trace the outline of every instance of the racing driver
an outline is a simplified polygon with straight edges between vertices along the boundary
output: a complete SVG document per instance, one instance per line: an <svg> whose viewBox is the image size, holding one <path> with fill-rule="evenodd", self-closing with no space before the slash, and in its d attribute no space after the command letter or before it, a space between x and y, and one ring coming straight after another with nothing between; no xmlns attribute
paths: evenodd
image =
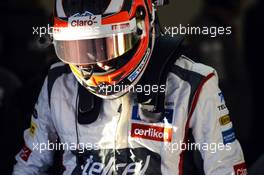
<svg viewBox="0 0 264 175"><path fill-rule="evenodd" d="M16 157L17 162L13 171L13 175L34 175L49 174L52 166L60 167L61 174L68 175L110 175L114 174L127 175L168 175L199 174L199 162L202 166L201 173L209 175L241 175L247 174L242 151L240 145L235 136L228 110L225 104L223 94L218 87L218 78L215 70L210 67L194 62L185 56L181 54L182 37L170 37L162 35L156 13L156 7L169 3L165 0L56 0L54 14L54 29L52 37L56 53L61 62L52 65L41 91L32 116L30 128L24 132L25 145ZM53 159L61 155L62 163L55 163ZM202 159L197 158L197 151Z"/></svg>

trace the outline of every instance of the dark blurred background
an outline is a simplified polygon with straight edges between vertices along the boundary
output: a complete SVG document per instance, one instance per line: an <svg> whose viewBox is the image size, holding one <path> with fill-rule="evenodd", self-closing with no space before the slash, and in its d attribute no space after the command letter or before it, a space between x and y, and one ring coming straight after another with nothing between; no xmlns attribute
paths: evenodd
<svg viewBox="0 0 264 175"><path fill-rule="evenodd" d="M262 112L263 86L262 77L263 41L263 1L258 0L172 0L169 6L159 8L158 11L162 26L178 26L179 24L201 26L232 26L232 34L218 36L214 38L204 35L186 35L186 55L198 62L204 63L213 67L217 70L220 81L220 86L224 93L226 100L234 125L236 131L236 135L240 142L244 152L247 165L250 170L251 174L257 174L261 171L259 167L264 166L263 155L263 116ZM57 60L52 46L47 47L40 42L38 37L34 35L32 27L46 26L51 23L53 1L41 0L10 0L7 2L4 1L0 3L0 11L2 22L0 29L0 93L1 141L0 148L1 152L0 161L0 174L11 174L13 164L15 163L14 156L19 151L23 144L23 130L29 127L31 113L49 66Z"/></svg>

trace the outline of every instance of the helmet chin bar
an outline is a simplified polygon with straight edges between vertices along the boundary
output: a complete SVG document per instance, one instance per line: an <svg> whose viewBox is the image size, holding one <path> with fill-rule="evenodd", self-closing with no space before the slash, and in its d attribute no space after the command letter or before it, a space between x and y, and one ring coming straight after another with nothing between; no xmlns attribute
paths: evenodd
<svg viewBox="0 0 264 175"><path fill-rule="evenodd" d="M90 92L99 97L104 99L108 99L109 100L118 98L128 93L130 89L131 88L137 84L141 78L146 68L148 63L147 62L144 68L138 77L129 85L126 86L128 87L124 90L116 93L110 94L98 93L94 92L99 90L97 89L96 91L93 87L85 86L85 81L81 80L81 82ZM155 44L155 27L152 27L152 35L148 36L150 37L149 45L145 54L144 57L147 57L148 61L149 60L152 54L153 49ZM121 84L125 85L129 83L126 82L129 82L128 78L126 78L119 83L117 84ZM101 84L102 86L105 84ZM101 87L98 88L101 89ZM114 84L113 86L115 86Z"/></svg>

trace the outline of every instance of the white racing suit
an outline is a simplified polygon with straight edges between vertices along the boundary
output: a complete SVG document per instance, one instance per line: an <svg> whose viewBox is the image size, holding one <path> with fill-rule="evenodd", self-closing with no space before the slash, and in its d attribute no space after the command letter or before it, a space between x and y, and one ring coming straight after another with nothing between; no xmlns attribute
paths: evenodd
<svg viewBox="0 0 264 175"><path fill-rule="evenodd" d="M99 174L106 175L111 174L162 175L185 175L184 169L189 167L185 162L185 153L189 150L194 149L199 150L203 159L203 168L206 175L243 175L247 174L242 151L240 145L235 136L223 95L218 86L218 79L215 71L211 68L201 64L195 63L182 55L176 62L167 78L165 101L165 115L162 121L154 123L143 122L138 113L138 105L132 92L115 100L103 100L98 119L93 123L85 125L76 124L76 103L78 83L72 73L64 73L55 81L52 91L49 104L46 79L37 102L35 106L36 110L32 117L31 127L24 132L25 146L16 157L17 163L14 167L13 175L43 175L49 167L53 165L54 150L59 143L64 145L63 159L64 175L79 174L86 175ZM84 164L78 167L76 159L77 131L78 133L78 143L82 145ZM191 146L188 137L191 133L195 141L196 147ZM50 69L55 69L65 65L57 63ZM122 112L119 108L122 103Z"/></svg>

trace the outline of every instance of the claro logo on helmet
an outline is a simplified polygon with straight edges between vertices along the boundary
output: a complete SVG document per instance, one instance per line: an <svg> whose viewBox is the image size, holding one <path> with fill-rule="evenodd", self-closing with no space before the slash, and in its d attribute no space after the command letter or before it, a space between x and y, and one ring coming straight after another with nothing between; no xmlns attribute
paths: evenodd
<svg viewBox="0 0 264 175"><path fill-rule="evenodd" d="M80 14L79 13L74 15L70 17L68 22L69 24L69 26L74 27L95 27L101 25L101 15L93 15L93 14L89 12L84 12L86 13Z"/></svg>
<svg viewBox="0 0 264 175"><path fill-rule="evenodd" d="M171 142L172 138L172 128L168 127L163 127L147 125L142 124L132 123L131 136L132 137L137 138L141 138L145 139L158 141L165 142Z"/></svg>
<svg viewBox="0 0 264 175"><path fill-rule="evenodd" d="M87 26L89 27L93 26L93 25L98 23L96 20L96 16L90 16L84 19L80 19L72 20L70 23L71 26L74 27L83 27Z"/></svg>

